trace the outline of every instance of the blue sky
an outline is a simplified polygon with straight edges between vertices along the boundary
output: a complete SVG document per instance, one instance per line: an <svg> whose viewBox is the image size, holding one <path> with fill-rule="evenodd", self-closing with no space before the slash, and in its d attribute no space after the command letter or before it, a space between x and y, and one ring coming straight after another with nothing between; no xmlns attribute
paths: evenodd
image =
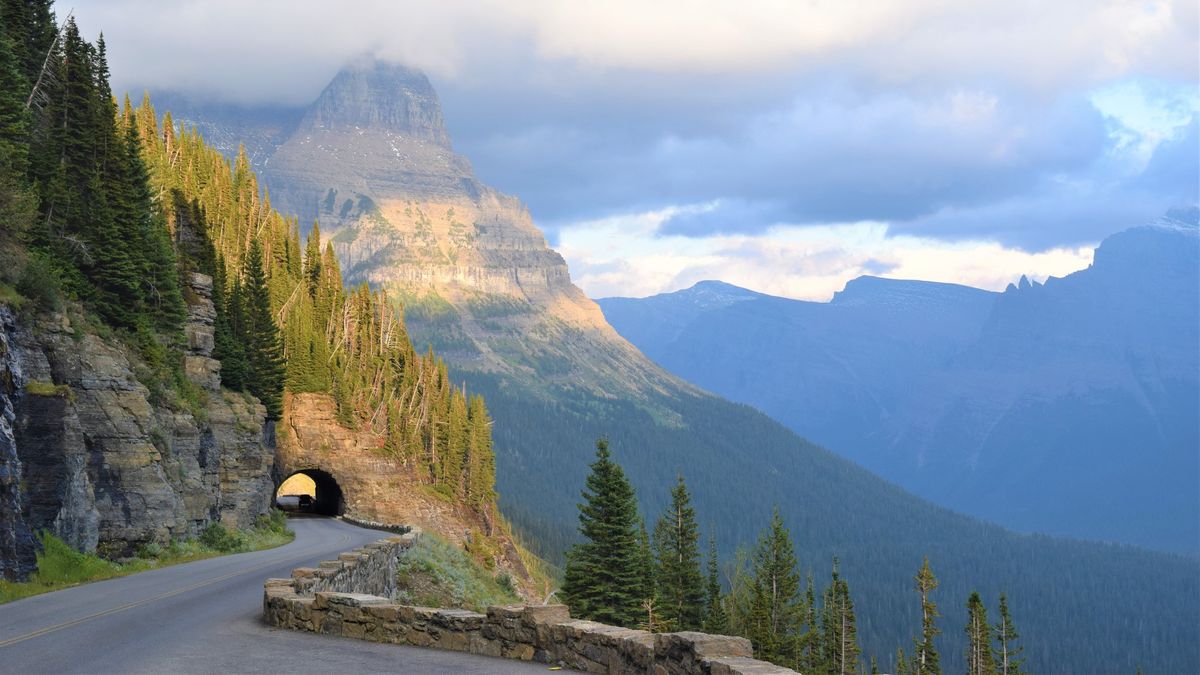
<svg viewBox="0 0 1200 675"><path fill-rule="evenodd" d="M590 295L647 295L712 277L792 297L823 299L859 273L925 278L999 288L1025 273L1039 279L1085 267L1095 243L1113 231L1147 221L1175 205L1196 203L1200 170L1197 2L1037 2L1016 0L832 2L663 0L659 2L407 2L287 3L88 1L74 4L84 31L106 30L117 86L183 90L233 102L302 104L312 99L341 64L365 52L424 68L438 88L455 146L471 159L482 179L525 200L550 241L568 258L573 276Z"/></svg>

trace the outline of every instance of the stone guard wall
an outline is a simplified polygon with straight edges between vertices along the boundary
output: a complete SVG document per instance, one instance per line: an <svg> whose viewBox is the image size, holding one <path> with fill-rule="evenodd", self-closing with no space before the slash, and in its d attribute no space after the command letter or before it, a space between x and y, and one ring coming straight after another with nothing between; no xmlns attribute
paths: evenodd
<svg viewBox="0 0 1200 675"><path fill-rule="evenodd" d="M752 658L751 643L743 638L688 632L656 634L570 618L566 605L521 606L490 606L485 614L459 609L445 609L399 605L389 600L397 590L396 561L421 535L415 531L374 542L313 568L296 568L290 579L267 579L264 591L264 618L272 626L381 642L410 645L552 664L594 673L644 673L654 675L783 675L794 671Z"/></svg>

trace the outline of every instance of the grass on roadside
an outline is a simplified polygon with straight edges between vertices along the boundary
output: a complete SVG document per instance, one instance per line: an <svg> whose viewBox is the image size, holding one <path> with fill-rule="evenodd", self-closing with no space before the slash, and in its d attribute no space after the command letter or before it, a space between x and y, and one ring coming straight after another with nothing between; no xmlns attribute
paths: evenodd
<svg viewBox="0 0 1200 675"><path fill-rule="evenodd" d="M136 557L116 562L75 550L56 537L44 531L37 535L42 549L37 555L37 571L25 582L0 581L0 604L23 598L90 582L113 578L167 566L229 554L273 548L291 542L295 534L288 529L286 517L281 511L272 510L269 515L260 516L254 528L247 530L230 530L219 524L210 525L199 538L173 542L166 546L153 543L143 546Z"/></svg>
<svg viewBox="0 0 1200 675"><path fill-rule="evenodd" d="M400 591L398 601L418 606L453 607L483 611L487 606L515 603L520 601L510 578L503 574L495 576L456 545L429 533L424 533L417 542L399 561L397 573Z"/></svg>

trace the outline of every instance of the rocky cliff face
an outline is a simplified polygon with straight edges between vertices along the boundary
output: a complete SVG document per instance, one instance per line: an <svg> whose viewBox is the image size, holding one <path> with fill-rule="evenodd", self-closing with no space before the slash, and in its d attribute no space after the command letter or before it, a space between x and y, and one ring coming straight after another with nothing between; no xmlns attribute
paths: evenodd
<svg viewBox="0 0 1200 675"><path fill-rule="evenodd" d="M34 569L35 563L33 536L22 512L20 491L22 470L14 430L16 416L13 403L23 378L20 366L11 348L9 337L15 332L15 317L7 307L0 307L0 579L22 579Z"/></svg>
<svg viewBox="0 0 1200 675"><path fill-rule="evenodd" d="M210 523L219 521L229 526L248 525L269 506L272 493L273 437L262 406L251 398L219 389L218 364L211 359L212 329L211 278L192 273L188 286L189 306L187 372L202 392L191 405L172 400L169 393L151 391L134 376L141 365L118 343L88 330L80 321L62 313L31 321L4 320L4 402L12 412L0 433L0 550L14 578L28 572L33 543L21 530L47 530L78 549L113 556L128 555L144 544L195 535ZM20 509L14 511L14 481Z"/></svg>
<svg viewBox="0 0 1200 675"><path fill-rule="evenodd" d="M337 422L336 405L331 397L321 394L288 394L278 439L277 468L281 479L299 471L319 471L332 476L345 497L344 514L361 521L415 526L438 533L455 543L472 547L476 550L491 549L492 560L498 568L509 573L525 595L533 597L532 578L524 565L509 533L491 507L481 514L456 501L432 491L420 481L414 468L380 452L384 439L376 434L348 429Z"/></svg>
<svg viewBox="0 0 1200 675"><path fill-rule="evenodd" d="M582 385L606 396L683 386L643 357L608 325L598 307L571 282L565 260L548 245L521 202L478 182L467 159L453 152L443 123L439 101L424 75L399 66L368 62L341 72L308 111L295 132L266 162L265 176L275 207L299 215L303 223L318 218L324 239L333 243L347 281L385 289L404 302L411 331L420 347L428 343L459 368Z"/></svg>

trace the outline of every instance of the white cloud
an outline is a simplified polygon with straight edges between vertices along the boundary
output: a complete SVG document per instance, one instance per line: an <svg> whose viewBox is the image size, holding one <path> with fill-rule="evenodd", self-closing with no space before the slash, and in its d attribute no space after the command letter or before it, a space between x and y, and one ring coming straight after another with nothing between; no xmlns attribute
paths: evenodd
<svg viewBox="0 0 1200 675"><path fill-rule="evenodd" d="M932 82L993 81L1049 91L1141 74L1194 81L1197 70L1197 12L1194 0L1061 0L1052 3L1015 0L855 0L755 0L607 0L601 3L548 0L359 0L335 5L316 1L243 0L77 0L74 5L85 31L107 30L119 82L161 88L184 85L243 101L298 102L310 98L343 62L367 51L427 69L440 78L468 77L501 60L521 58L606 70L701 73L733 73L783 69L821 73L835 71L851 77L895 84L926 86ZM527 64L509 77L538 77L544 72Z"/></svg>
<svg viewBox="0 0 1200 675"><path fill-rule="evenodd" d="M560 229L558 249L569 263L573 278L591 298L618 295L639 297L686 288L703 279L717 279L770 294L800 299L826 301L848 281L864 274L902 279L916 279L957 283L998 291L1024 274L1040 282L1051 276L1063 276L1091 264L1094 245L1055 248L1034 253L984 240L949 242L912 236L889 236L888 224L871 222L839 224L814 227L779 225L755 235L721 235L702 238L656 235L658 227L684 208L673 208L571 224Z"/></svg>
<svg viewBox="0 0 1200 675"><path fill-rule="evenodd" d="M76 0L76 12L86 35L106 30L116 86L147 86L241 102L308 103L343 63L367 51L428 70L444 98L450 131L486 181L522 198L559 243L584 287L592 294L650 294L710 276L792 297L826 298L854 275L879 272L998 288L1024 273L1036 278L1068 272L1090 261L1090 248L1073 248L1195 199L1195 147L1183 147L1196 125L1198 21L1196 0L971 0L754 0L607 0L603 3L542 0L358 0L337 6L306 0L178 0ZM889 223L821 227L813 224L866 219ZM641 212L637 215L585 222L600 214Z"/></svg>
<svg viewBox="0 0 1200 675"><path fill-rule="evenodd" d="M1115 125L1111 132L1117 141L1114 145L1113 152L1125 155L1132 160L1133 170L1140 172L1162 142L1178 138L1200 110L1200 94L1194 84L1178 85L1142 80L1125 80L1103 87L1093 93L1090 98L1093 105Z"/></svg>

